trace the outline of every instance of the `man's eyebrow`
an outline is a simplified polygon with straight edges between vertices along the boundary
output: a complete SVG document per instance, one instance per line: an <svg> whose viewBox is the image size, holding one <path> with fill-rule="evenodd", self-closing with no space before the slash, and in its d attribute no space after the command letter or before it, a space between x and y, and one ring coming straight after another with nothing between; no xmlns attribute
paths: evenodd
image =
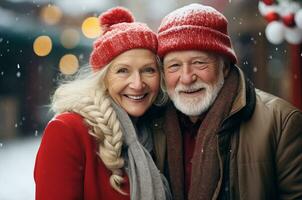
<svg viewBox="0 0 302 200"><path fill-rule="evenodd" d="M165 59L162 61L167 63L173 61L177 61L179 60L175 57L165 60Z"/></svg>

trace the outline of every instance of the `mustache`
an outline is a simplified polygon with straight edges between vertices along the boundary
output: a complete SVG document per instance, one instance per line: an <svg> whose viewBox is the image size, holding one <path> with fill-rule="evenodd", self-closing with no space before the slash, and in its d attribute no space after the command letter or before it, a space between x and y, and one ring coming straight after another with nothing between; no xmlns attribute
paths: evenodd
<svg viewBox="0 0 302 200"><path fill-rule="evenodd" d="M193 91L205 88L208 89L210 86L207 84L201 81L199 81L195 82L196 83L190 85L186 85L178 84L175 89L175 92L189 91Z"/></svg>

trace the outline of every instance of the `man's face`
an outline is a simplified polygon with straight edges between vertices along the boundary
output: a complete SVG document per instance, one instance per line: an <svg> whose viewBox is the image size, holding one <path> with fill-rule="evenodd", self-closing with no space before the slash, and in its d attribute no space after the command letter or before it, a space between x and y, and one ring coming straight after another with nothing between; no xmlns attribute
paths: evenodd
<svg viewBox="0 0 302 200"><path fill-rule="evenodd" d="M223 85L224 81L223 66L223 62L222 58L207 52L192 50L188 50L184 51L176 51L168 53L163 59L165 80L168 94L178 110L189 116L197 116L207 111L214 101Z"/></svg>

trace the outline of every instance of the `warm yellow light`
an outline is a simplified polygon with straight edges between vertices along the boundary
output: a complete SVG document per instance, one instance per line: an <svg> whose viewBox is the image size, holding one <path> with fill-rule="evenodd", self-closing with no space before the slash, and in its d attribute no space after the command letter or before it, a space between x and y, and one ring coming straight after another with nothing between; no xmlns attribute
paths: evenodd
<svg viewBox="0 0 302 200"><path fill-rule="evenodd" d="M99 23L99 21L97 17L87 17L82 24L82 31L84 35L88 38L94 38L98 37L101 33L101 29Z"/></svg>
<svg viewBox="0 0 302 200"><path fill-rule="evenodd" d="M45 56L49 54L52 48L52 42L49 36L39 36L39 37L35 39L33 46L33 49L36 55L37 54L39 56Z"/></svg>
<svg viewBox="0 0 302 200"><path fill-rule="evenodd" d="M72 54L65 54L60 60L59 66L61 73L65 74L66 75L71 75L78 71L79 66L79 62L76 56Z"/></svg>
<svg viewBox="0 0 302 200"><path fill-rule="evenodd" d="M70 49L74 48L79 42L80 38L79 33L74 29L65 29L62 33L60 39L62 44L65 48Z"/></svg>
<svg viewBox="0 0 302 200"><path fill-rule="evenodd" d="M46 24L50 25L54 25L58 23L61 20L62 16L62 12L60 8L54 5L49 5L42 8L40 15L42 19Z"/></svg>

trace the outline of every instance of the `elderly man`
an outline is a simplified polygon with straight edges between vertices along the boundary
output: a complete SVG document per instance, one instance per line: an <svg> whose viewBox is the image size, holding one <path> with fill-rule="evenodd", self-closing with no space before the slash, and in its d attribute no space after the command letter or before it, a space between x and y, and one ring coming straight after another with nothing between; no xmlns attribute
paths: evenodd
<svg viewBox="0 0 302 200"><path fill-rule="evenodd" d="M176 10L164 17L158 31L159 48L158 53L163 61L163 68L167 92L171 100L165 109L163 117L154 122L153 130L156 138L160 132L164 132L166 139L166 150L158 142L156 148L157 162L169 179L175 200L184 199L196 200L201 199L246 199L250 200L273 199L302 199L302 114L299 110L280 98L256 89L239 68L235 66L237 59L227 32L227 20L221 13L211 7L196 4L192 4Z"/></svg>

